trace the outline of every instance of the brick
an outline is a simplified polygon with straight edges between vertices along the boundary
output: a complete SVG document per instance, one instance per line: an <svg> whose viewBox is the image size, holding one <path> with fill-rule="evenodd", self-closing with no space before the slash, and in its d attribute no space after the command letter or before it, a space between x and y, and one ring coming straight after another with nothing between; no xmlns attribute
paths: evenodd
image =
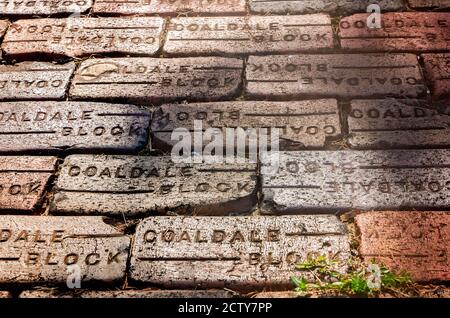
<svg viewBox="0 0 450 318"><path fill-rule="evenodd" d="M290 13L301 13L324 12L328 12L337 15L352 12L366 12L368 6L374 3L379 5L383 12L399 10L404 8L402 0L360 0L356 1L340 0L261 0L249 0L250 9L254 12L261 13L275 13L279 14Z"/></svg>
<svg viewBox="0 0 450 318"><path fill-rule="evenodd" d="M253 298L273 299L285 299L296 298L300 298L302 294L294 291L277 291L273 292L265 292L257 293Z"/></svg>
<svg viewBox="0 0 450 318"><path fill-rule="evenodd" d="M0 291L0 298L12 298L11 294L9 292L5 291Z"/></svg>
<svg viewBox="0 0 450 318"><path fill-rule="evenodd" d="M30 290L22 292L19 296L19 298L31 298L35 299L40 298L101 298L105 299L120 298L171 298L179 299L186 298L200 298L204 299L211 298L233 298L233 292L222 290L128 290L106 291L85 290L73 292L61 291L53 289L40 289L38 290Z"/></svg>
<svg viewBox="0 0 450 318"><path fill-rule="evenodd" d="M374 260L378 263L384 264L394 271L398 272L405 271L411 274L413 279L420 282L439 281L450 281L450 246L448 242L450 238L450 212L423 212L407 211L405 212L374 212L358 215L355 220L361 236L360 253L367 262Z"/></svg>
<svg viewBox="0 0 450 318"><path fill-rule="evenodd" d="M406 97L414 97L426 93L426 88L423 82L416 56L411 54L335 54L331 55L301 55L251 56L247 64L246 75L247 84L246 89L247 93L254 97L263 98L267 97L286 99L290 97L314 98L321 97L374 97L379 96L384 98L389 96Z"/></svg>
<svg viewBox="0 0 450 318"><path fill-rule="evenodd" d="M408 0L409 5L413 8L417 9L428 8L439 8L443 9L446 8L450 8L450 1L448 0Z"/></svg>
<svg viewBox="0 0 450 318"><path fill-rule="evenodd" d="M173 211L185 214L203 214L207 213L217 215L235 212L245 212L250 210L255 202L256 182L256 164L191 164L173 163L170 157L103 156L70 156L64 161L56 187L57 189L51 208L52 213L63 214L88 214L139 215L153 211L163 212Z"/></svg>
<svg viewBox="0 0 450 318"><path fill-rule="evenodd" d="M4 35L5 34L9 24L10 23L6 20L0 20L0 41L1 39Z"/></svg>
<svg viewBox="0 0 450 318"><path fill-rule="evenodd" d="M333 48L333 34L330 16L322 14L316 15L290 16L261 16L239 17L214 17L180 18L172 19L168 27L167 39L164 48L164 53L176 55L206 54L210 55L219 54L231 54L284 53L306 51L316 51L322 49Z"/></svg>
<svg viewBox="0 0 450 318"><path fill-rule="evenodd" d="M73 62L62 65L58 65L44 62L25 62L14 65L0 65L0 100L16 100L25 99L34 100L57 99L64 99L70 78L75 69L75 65Z"/></svg>
<svg viewBox="0 0 450 318"><path fill-rule="evenodd" d="M200 103L194 104L169 104L161 106L153 113L152 126L152 147L164 150L170 150L177 142L171 139L174 129L186 128L192 131L200 129L195 127L195 121L201 122L201 130L211 128L220 128L223 135L223 144L226 145L226 129L238 127L245 129L255 128L279 129L281 149L287 148L291 149L301 147L324 147L327 142L340 136L341 132L339 112L337 100L322 100L286 102L267 102L269 101ZM210 142L205 140L204 145ZM191 148L195 146L192 143Z"/></svg>
<svg viewBox="0 0 450 318"><path fill-rule="evenodd" d="M280 152L279 158L276 154L262 156L262 169L263 207L266 212L285 213L302 211L314 213L344 211L352 209L370 210L407 209L438 209L448 207L450 202L448 182L450 175L450 150L385 150L381 151L326 151Z"/></svg>
<svg viewBox="0 0 450 318"><path fill-rule="evenodd" d="M158 52L164 24L164 19L156 17L134 17L132 18L80 18L58 19L42 19L20 20L13 23L6 34L2 47L6 54L15 58L26 57L30 55L43 54L61 56L80 57L95 54L120 54L143 55L154 55Z"/></svg>
<svg viewBox="0 0 450 318"><path fill-rule="evenodd" d="M37 16L35 15L45 16L65 14L69 14L84 13L92 7L93 0L71 0L59 1L37 0L16 1L14 0L3 0L0 4L0 11L2 15L10 16Z"/></svg>
<svg viewBox="0 0 450 318"><path fill-rule="evenodd" d="M448 50L450 49L450 36L448 30L450 26L450 13L433 13L404 12L400 13L383 13L382 18L383 28L371 29L367 27L368 14L358 14L348 17L343 18L340 22L340 35L341 45L343 49L363 51L412 52L418 52Z"/></svg>
<svg viewBox="0 0 450 318"><path fill-rule="evenodd" d="M8 103L0 103L0 152L6 153L15 152L48 151L53 152L72 151L88 151L103 152L107 151L126 152L135 152L143 148L147 143L150 120L150 112L142 110L135 106L86 102L12 102Z"/></svg>
<svg viewBox="0 0 450 318"><path fill-rule="evenodd" d="M238 59L232 59L216 57L201 57L195 58L161 59L149 58L93 59L82 62L76 73L72 83L70 94L74 99L87 99L110 100L124 99L130 102L143 103L147 104L160 101L185 100L204 100L211 101L234 96L239 91L242 81L243 61Z"/></svg>
<svg viewBox="0 0 450 318"><path fill-rule="evenodd" d="M9 157L0 157L0 182L1 186L0 201L0 210L10 210L31 211L39 204L45 191L46 186L50 177L55 170L55 166L57 158L53 157Z"/></svg>
<svg viewBox="0 0 450 318"><path fill-rule="evenodd" d="M69 265L78 265L80 270L82 284L91 281L99 281L110 282L121 279L125 276L126 265L131 239L112 226L106 223L103 217L59 217L37 216L0 216L1 231L0 252L1 257L0 278L1 283L62 283L66 284L68 277Z"/></svg>
<svg viewBox="0 0 450 318"><path fill-rule="evenodd" d="M450 116L440 113L426 102L417 100L402 100L386 99L384 100L356 100L352 101L348 115L349 137L349 142L351 147L359 149L376 149L406 147L419 147L450 146Z"/></svg>
<svg viewBox="0 0 450 318"><path fill-rule="evenodd" d="M133 280L169 287L196 288L218 288L227 287L239 290L250 290L261 289L268 286L272 288L292 288L291 277L296 274L295 265L306 259L307 255L318 254L336 258L345 261L349 256L349 247L344 227L335 216L309 216L274 217L200 217L155 217L146 219L138 225L132 252L130 273ZM344 271L344 264L340 269Z"/></svg>
<svg viewBox="0 0 450 318"><path fill-rule="evenodd" d="M425 69L427 78L429 83L431 83L433 96L437 98L444 98L450 95L450 54L446 53L447 54L426 54L422 55L424 59L425 63Z"/></svg>
<svg viewBox="0 0 450 318"><path fill-rule="evenodd" d="M173 1L159 0L149 1L145 0L129 1L96 0L93 7L93 13L98 14L112 14L123 15L146 14L152 14L176 16L184 14L216 14L221 15L244 14L246 13L246 0L209 0L205 2L201 0L177 0Z"/></svg>

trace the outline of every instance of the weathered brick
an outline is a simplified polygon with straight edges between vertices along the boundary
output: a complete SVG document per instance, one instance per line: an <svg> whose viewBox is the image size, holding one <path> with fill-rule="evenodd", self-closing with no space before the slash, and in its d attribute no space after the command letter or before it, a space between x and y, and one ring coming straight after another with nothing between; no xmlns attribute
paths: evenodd
<svg viewBox="0 0 450 318"><path fill-rule="evenodd" d="M2 0L0 3L0 9L1 15L22 16L34 16L39 15L44 16L66 14L86 13L91 7L94 0L67 0L63 1L51 0L28 0L24 1L8 0Z"/></svg>
<svg viewBox="0 0 450 318"><path fill-rule="evenodd" d="M209 54L207 55L228 54L285 53L307 51L314 51L333 48L333 34L330 16L322 14L314 15L290 16L261 16L239 17L214 17L180 18L172 19L168 27L167 39L163 49L165 53L176 55Z"/></svg>
<svg viewBox="0 0 450 318"><path fill-rule="evenodd" d="M29 211L35 208L41 200L50 177L54 171L57 158L53 157L9 157L0 157L0 180L1 184L0 203L0 210L12 210Z"/></svg>
<svg viewBox="0 0 450 318"><path fill-rule="evenodd" d="M408 0L409 5L413 8L439 8L443 9L446 8L450 8L450 0Z"/></svg>
<svg viewBox="0 0 450 318"><path fill-rule="evenodd" d="M335 216L309 216L274 217L205 217L201 218L171 217L154 217L146 219L138 225L132 252L130 272L132 279L143 282L152 283L168 287L212 288L224 286L239 290L252 290L266 287L277 288L291 287L291 276L295 275L295 265L304 260L309 255L316 254L331 257L345 261L349 256L349 247L345 229ZM341 265L341 270L345 270L345 265Z"/></svg>
<svg viewBox="0 0 450 318"><path fill-rule="evenodd" d="M437 51L450 49L450 13L433 13L403 12L401 13L384 13L382 16L382 28L371 28L367 27L368 14L358 14L343 18L340 22L340 38L342 48L361 51L414 52Z"/></svg>
<svg viewBox="0 0 450 318"><path fill-rule="evenodd" d="M67 150L74 151L110 151L129 152L141 150L147 143L150 120L150 112L142 110L135 106L84 102L14 102L0 103L0 153L37 151L40 153L44 151L58 152Z"/></svg>
<svg viewBox="0 0 450 318"><path fill-rule="evenodd" d="M234 96L239 90L242 82L243 60L215 57L200 57L196 58L162 59L152 58L138 58L92 59L82 62L75 75L70 92L71 97L78 99L95 99L99 100L122 99L133 102L148 104L152 102L179 100L206 100L211 101Z"/></svg>
<svg viewBox="0 0 450 318"><path fill-rule="evenodd" d="M31 216L0 216L1 231L0 250L1 259L0 276L0 283L66 283L68 279L68 265L78 265L80 270L82 284L91 281L104 281L108 282L120 279L125 276L126 265L131 239L112 226L106 223L103 217L65 217Z"/></svg>
<svg viewBox="0 0 450 318"><path fill-rule="evenodd" d="M262 292L257 294L252 298L258 298L271 299L271 298L275 299L282 298L280 299L287 298L298 298L302 296L302 294L294 291L280 291L278 292Z"/></svg>
<svg viewBox="0 0 450 318"><path fill-rule="evenodd" d="M416 56L411 54L335 54L331 55L288 55L266 56L250 56L246 70L247 92L252 96L261 98L265 97L286 99L290 97L344 97L373 97L380 96L414 97L426 93L426 88L423 82Z"/></svg>
<svg viewBox="0 0 450 318"><path fill-rule="evenodd" d="M405 7L402 0L360 0L356 1L342 0L249 0L249 6L253 12L262 13L300 13L323 12L328 12L334 14L339 14L353 12L366 12L367 8L370 4L378 4L381 8L382 12L398 10L402 9Z"/></svg>
<svg viewBox="0 0 450 318"><path fill-rule="evenodd" d="M161 106L153 113L152 126L152 146L164 150L170 150L176 143L172 138L173 130L184 128L192 131L196 130L200 131L211 128L220 128L223 136L223 145L226 145L226 129L240 127L245 130L255 128L279 129L280 141L280 149L294 149L300 147L323 147L329 141L341 134L340 120L338 107L336 99L325 100L282 102L255 101L249 102L224 102L189 104L170 104ZM196 123L201 123L201 127L195 127ZM204 145L208 144L210 140L205 140ZM271 133L267 130L266 134Z"/></svg>
<svg viewBox="0 0 450 318"><path fill-rule="evenodd" d="M350 136L349 141L350 145L355 148L372 149L394 148L403 147L419 147L450 146L450 116L440 113L425 101L415 100L403 100L386 99L382 100L355 100L351 102L350 109L348 115L348 123Z"/></svg>
<svg viewBox="0 0 450 318"><path fill-rule="evenodd" d="M157 17L135 17L131 18L79 18L57 19L38 19L18 20L12 24L3 41L2 48L6 54L14 58L26 57L30 55L41 54L76 57L80 57L95 54L120 54L143 55L155 55L160 47L160 40L164 25L164 19Z"/></svg>
<svg viewBox="0 0 450 318"><path fill-rule="evenodd" d="M70 78L75 69L75 65L73 62L63 65L59 65L42 62L25 62L14 65L0 65L0 100L14 100L27 99L34 100L57 99L64 99Z"/></svg>
<svg viewBox="0 0 450 318"><path fill-rule="evenodd" d="M60 291L53 289L40 289L38 290L31 290L22 292L19 296L19 298L95 298L104 298L108 299L115 298L173 298L177 299L186 298L232 298L234 293L224 290L128 290L106 291L85 290L72 292Z"/></svg>
<svg viewBox="0 0 450 318"><path fill-rule="evenodd" d="M8 27L9 22L6 20L0 20L0 41L1 39L4 35Z"/></svg>
<svg viewBox="0 0 450 318"><path fill-rule="evenodd" d="M210 0L206 1L200 0L174 0L169 1L163 0L150 0L123 1L101 0L96 0L93 7L93 13L98 14L114 14L123 15L148 14L169 15L173 16L185 14L216 14L221 15L242 14L246 13L246 0Z"/></svg>
<svg viewBox="0 0 450 318"><path fill-rule="evenodd" d="M422 212L408 211L406 212L374 212L361 214L356 217L356 223L361 234L360 253L367 262L374 260L387 266L397 272L405 271L410 273L413 279L423 282L436 281L450 281L450 247L448 243L450 238L450 212Z"/></svg>
<svg viewBox="0 0 450 318"><path fill-rule="evenodd" d="M0 298L12 298L11 294L9 293L11 292L5 291L0 291Z"/></svg>
<svg viewBox="0 0 450 318"><path fill-rule="evenodd" d="M426 76L430 84L431 82L433 96L437 98L444 98L450 95L450 53L444 54L424 54L423 56L425 63Z"/></svg>
<svg viewBox="0 0 450 318"><path fill-rule="evenodd" d="M51 208L51 212L59 214L88 214L137 215L154 211L163 212L174 211L184 214L211 214L216 215L249 211L255 202L256 176L256 164L189 164L173 163L170 157L105 156L69 156L62 167L56 187L57 190Z"/></svg>
<svg viewBox="0 0 450 318"><path fill-rule="evenodd" d="M448 207L450 203L448 181L450 177L450 150L384 150L382 151L325 151L281 152L262 156L262 181L264 208L265 212L285 213L301 211L310 212L333 212L353 209L372 210L382 210L406 208L417 209L439 209Z"/></svg>

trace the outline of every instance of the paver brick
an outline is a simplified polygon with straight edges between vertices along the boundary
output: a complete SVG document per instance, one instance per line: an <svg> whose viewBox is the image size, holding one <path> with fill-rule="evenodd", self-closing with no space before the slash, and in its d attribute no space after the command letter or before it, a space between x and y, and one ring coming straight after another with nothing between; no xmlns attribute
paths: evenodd
<svg viewBox="0 0 450 318"><path fill-rule="evenodd" d="M1 15L12 16L45 16L65 14L81 14L87 12L91 7L93 3L93 0L66 0L62 1L56 0L26 0L22 1L12 0L2 0L0 3L0 9Z"/></svg>
<svg viewBox="0 0 450 318"><path fill-rule="evenodd" d="M446 8L450 8L450 0L408 0L409 5L413 8L419 9L426 8L438 8L442 9Z"/></svg>
<svg viewBox="0 0 450 318"><path fill-rule="evenodd" d="M138 281L157 284L165 287L200 288L228 287L239 290L252 290L266 287L281 288L291 287L291 276L295 275L295 265L306 259L308 255L322 255L345 261L349 256L349 248L345 228L335 216L303 216L284 217L214 217L210 218L160 217L149 218L138 224L131 260L131 278ZM345 265L340 265L340 270L345 271Z"/></svg>
<svg viewBox="0 0 450 318"><path fill-rule="evenodd" d="M167 39L164 46L164 52L173 55L185 55L206 54L210 55L272 53L289 53L305 51L319 51L325 49L330 49L334 47L333 33L330 16L322 14L289 16L260 16L238 17L214 17L180 18L172 19L168 27Z"/></svg>
<svg viewBox="0 0 450 318"><path fill-rule="evenodd" d="M79 18L57 19L32 19L15 21L10 27L2 44L2 48L9 57L19 58L41 54L61 56L80 57L95 54L106 54L155 55L160 47L162 33L165 22L161 17L134 17L132 18Z"/></svg>
<svg viewBox="0 0 450 318"><path fill-rule="evenodd" d="M450 56L449 52L444 54L426 54L422 55L424 59L427 80L431 84L433 96L437 98L444 98L450 95Z"/></svg>
<svg viewBox="0 0 450 318"><path fill-rule="evenodd" d="M237 212L247 212L251 210L256 200L256 164L233 164L217 163L203 164L173 163L170 157L106 156L69 156L62 167L56 187L56 191L51 208L53 214L104 214L133 216L155 211L159 212L174 211L183 214L197 214L222 215Z"/></svg>
<svg viewBox="0 0 450 318"><path fill-rule="evenodd" d="M403 12L401 13L384 13L382 16L382 28L370 28L367 26L368 14L358 14L343 18L340 22L339 35L342 48L347 49L361 51L377 52L381 51L388 52L420 52L450 50L450 13Z"/></svg>
<svg viewBox="0 0 450 318"><path fill-rule="evenodd" d="M450 212L425 212L407 211L405 212L374 212L362 214L356 217L356 223L361 235L360 253L367 262L374 260L384 264L396 272L406 271L411 274L412 278L420 282L439 281L450 281L450 247L448 243L450 236Z"/></svg>

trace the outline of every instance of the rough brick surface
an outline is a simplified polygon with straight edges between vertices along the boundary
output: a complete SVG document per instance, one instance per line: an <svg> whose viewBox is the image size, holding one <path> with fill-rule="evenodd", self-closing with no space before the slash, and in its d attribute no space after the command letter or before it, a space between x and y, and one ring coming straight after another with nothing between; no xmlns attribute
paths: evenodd
<svg viewBox="0 0 450 318"><path fill-rule="evenodd" d="M8 21L4 20L0 20L0 41L1 39L5 33L8 27Z"/></svg>
<svg viewBox="0 0 450 318"><path fill-rule="evenodd" d="M366 10L369 5L374 3L380 5L383 12L387 11L398 10L404 8L403 0L360 0L356 1L342 0L249 0L249 4L252 11L260 13L299 13L322 12L329 12L333 14L339 14L347 12L366 12Z"/></svg>
<svg viewBox="0 0 450 318"><path fill-rule="evenodd" d="M194 288L201 287L229 287L243 290L264 288L266 286L273 288L291 288L291 278L295 273L295 265L313 253L345 260L349 257L349 247L344 227L335 216L254 217L193 218L173 217L155 217L146 219L138 226L131 259L131 279L171 287L177 286Z"/></svg>
<svg viewBox="0 0 450 318"><path fill-rule="evenodd" d="M57 158L53 157L0 157L0 210L11 210L30 211L36 208L42 197L49 179L52 174L55 170L55 166Z"/></svg>
<svg viewBox="0 0 450 318"><path fill-rule="evenodd" d="M10 298L12 297L10 293L6 291L0 291L0 298Z"/></svg>
<svg viewBox="0 0 450 318"><path fill-rule="evenodd" d="M0 153L21 152L36 152L49 151L53 152L70 151L89 151L94 152L103 151L128 152L140 150L147 144L148 130L150 122L150 112L131 105L123 105L83 102L14 102L0 103Z"/></svg>
<svg viewBox="0 0 450 318"><path fill-rule="evenodd" d="M360 253L366 261L375 260L398 272L405 271L409 272L415 280L424 282L435 281L450 281L450 247L448 243L450 238L450 212L415 212L409 211L407 212L374 212L358 215L355 220L361 235Z"/></svg>
<svg viewBox="0 0 450 318"><path fill-rule="evenodd" d="M1 223L0 252L1 257L0 278L0 283L66 283L68 276L68 265L76 265L80 266L82 283L93 281L104 281L109 282L123 278L125 274L130 239L112 226L105 223L102 217L57 217L35 216L0 216Z"/></svg>
<svg viewBox="0 0 450 318"><path fill-rule="evenodd" d="M75 99L96 99L100 100L123 99L132 102L148 104L152 102L180 100L216 100L236 95L242 82L243 60L214 57L204 57L202 58L186 58L170 59L140 58L92 59L82 62L78 68L73 80L70 92L71 97Z"/></svg>
<svg viewBox="0 0 450 318"><path fill-rule="evenodd" d="M358 14L344 18L340 22L340 38L342 48L347 49L362 51L411 52L450 50L450 13L431 13L403 12L401 13L384 13L382 16L382 28L372 28L367 27L368 14Z"/></svg>
<svg viewBox="0 0 450 318"><path fill-rule="evenodd" d="M84 13L92 7L93 0L63 0L65 1L33 0L18 1L12 0L3 0L0 3L0 11L2 15L21 16L34 16L39 15L44 16L64 14Z"/></svg>
<svg viewBox="0 0 450 318"><path fill-rule="evenodd" d="M450 0L408 0L409 5L413 8L419 9L426 8L450 8Z"/></svg>
<svg viewBox="0 0 450 318"><path fill-rule="evenodd" d="M101 298L105 299L120 298L173 298L177 299L184 298L188 299L197 298L233 298L233 292L222 290L131 290L109 291L102 291L88 290L72 292L65 292L52 289L48 290L31 290L22 292L19 296L19 298L31 298L35 299L40 298Z"/></svg>
<svg viewBox="0 0 450 318"><path fill-rule="evenodd" d="M262 56L250 56L246 71L247 93L255 97L267 97L287 99L294 96L315 98L319 96L328 97L371 97L380 96L415 97L426 92L416 56L411 54L334 54L332 55L284 55Z"/></svg>
<svg viewBox="0 0 450 318"><path fill-rule="evenodd" d="M319 50L333 47L333 34L330 17L322 14L315 15L289 16L260 16L238 17L218 17L180 18L172 19L168 27L167 39L164 48L164 53L180 55L206 54L210 55L223 54L243 54L272 53L276 52L284 53Z"/></svg>
<svg viewBox="0 0 450 318"><path fill-rule="evenodd" d="M62 55L76 57L94 54L109 54L153 55L160 49L160 40L164 25L164 19L156 17L136 17L132 18L80 18L58 19L42 19L20 20L13 23L5 37L2 47L6 54L12 57L20 57L35 54Z"/></svg>
<svg viewBox="0 0 450 318"><path fill-rule="evenodd" d="M147 212L154 211L164 212L168 210L176 211L180 213L220 215L237 212L245 212L250 211L256 198L256 164L174 164L170 157L103 156L71 156L66 159L61 171L57 184L57 191L54 198L51 209L53 213L72 214L89 214L140 215Z"/></svg>
<svg viewBox="0 0 450 318"><path fill-rule="evenodd" d="M336 99L324 100L285 102L255 102L249 101L188 104L173 104L163 105L154 112L152 122L152 146L164 150L169 150L177 143L171 138L174 130L184 128L191 130L202 130L210 128L217 128L222 131L223 141L226 146L226 128L240 127L244 129L255 128L279 129L280 141L280 149L293 149L301 147L323 147L329 141L339 136L341 132L339 112ZM195 123L201 123L201 127L196 127ZM206 139L205 144L210 143ZM271 133L267 130L266 134Z"/></svg>
<svg viewBox="0 0 450 318"><path fill-rule="evenodd" d="M426 76L429 82L431 83L433 96L437 98L444 98L450 95L450 53L444 54L424 54L423 56L425 64Z"/></svg>
<svg viewBox="0 0 450 318"><path fill-rule="evenodd" d="M415 208L415 209L444 208L450 205L448 181L450 174L450 150L383 150L381 151L361 151L283 152L262 157L262 182L265 210L279 213L303 211L316 213L338 211L354 209L371 210Z"/></svg>
<svg viewBox="0 0 450 318"><path fill-rule="evenodd" d="M64 98L69 85L70 78L75 68L75 64L71 62L64 65L59 65L42 62L25 62L14 65L0 65L0 100L33 100L60 99Z"/></svg>
<svg viewBox="0 0 450 318"><path fill-rule="evenodd" d="M356 100L352 101L348 114L349 138L350 145L355 148L372 149L378 149L406 147L419 147L450 146L450 116L438 113L439 112L426 102L417 100L403 100L386 99L382 100Z"/></svg>
<svg viewBox="0 0 450 318"><path fill-rule="evenodd" d="M217 15L246 14L246 0L210 0L206 1L202 0L152 0L122 1L96 0L93 7L93 12L96 14L114 14L123 15L146 14L168 15L175 16L187 14L213 14Z"/></svg>

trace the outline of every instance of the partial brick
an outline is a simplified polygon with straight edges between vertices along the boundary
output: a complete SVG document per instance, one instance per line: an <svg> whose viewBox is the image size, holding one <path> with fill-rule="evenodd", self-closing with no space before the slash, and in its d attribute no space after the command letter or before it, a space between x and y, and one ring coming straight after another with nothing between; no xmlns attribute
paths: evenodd
<svg viewBox="0 0 450 318"><path fill-rule="evenodd" d="M247 212L251 210L255 202L256 196L256 164L231 164L219 163L201 164L173 163L170 157L105 156L87 156L69 156L65 161L59 176L53 201L51 207L51 212L55 214L83 214L140 215L153 211L161 212L174 211L183 214L193 214L222 215L235 212Z"/></svg>
<svg viewBox="0 0 450 318"><path fill-rule="evenodd" d="M0 3L0 9L1 15L14 16L35 16L37 15L42 16L83 13L87 12L92 7L93 0L66 0L62 1L52 0L27 0L23 1L9 0L2 0Z"/></svg>
<svg viewBox="0 0 450 318"><path fill-rule="evenodd" d="M207 55L226 54L286 53L306 51L314 51L333 48L333 33L330 16L322 14L314 15L290 16L261 16L239 17L216 17L180 18L172 19L168 27L167 39L163 49L165 53L176 55L209 54Z"/></svg>
<svg viewBox="0 0 450 318"><path fill-rule="evenodd" d="M12 298L11 294L9 293L11 292L5 291L0 291L0 298Z"/></svg>
<svg viewBox="0 0 450 318"><path fill-rule="evenodd" d="M42 62L24 62L14 65L0 65L0 100L18 100L22 99L33 100L63 99L68 88L70 79L75 69L75 63L71 62L63 65L54 64Z"/></svg>
<svg viewBox="0 0 450 318"><path fill-rule="evenodd" d="M69 265L78 265L80 270L82 284L91 281L99 281L110 282L121 279L125 276L126 265L130 244L130 238L111 225L107 224L105 219L101 217L65 217L31 216L0 216L0 263L0 283L67 283L68 277Z"/></svg>
<svg viewBox="0 0 450 318"><path fill-rule="evenodd" d="M407 147L419 147L450 146L450 116L440 113L425 101L415 100L403 100L385 99L383 100L352 100L348 114L349 140L351 147L359 149L377 149Z"/></svg>
<svg viewBox="0 0 450 318"><path fill-rule="evenodd" d="M80 57L95 54L155 55L160 47L162 33L165 22L161 17L134 17L132 18L79 18L57 19L38 19L18 20L12 24L3 41L2 48L8 56L16 58L25 57L30 55L43 54L61 56Z"/></svg>
<svg viewBox="0 0 450 318"><path fill-rule="evenodd" d="M45 191L46 186L50 177L55 170L55 165L58 158L52 157L15 157L10 156L6 157L0 157L0 210L10 210L31 211L38 205Z"/></svg>
<svg viewBox="0 0 450 318"><path fill-rule="evenodd" d="M87 60L81 63L73 79L70 95L75 99L95 99L99 100L122 99L132 102L148 104L152 102L182 100L211 101L231 97L237 94L242 83L243 61L238 59L215 57L201 57L195 58L160 59L154 58L137 58L93 59Z"/></svg>
<svg viewBox="0 0 450 318"><path fill-rule="evenodd" d="M246 71L246 79L247 83L246 90L249 95L259 98L273 98L286 99L294 97L310 98L325 97L395 97L415 97L426 93L426 88L423 81L416 56L412 54L357 54L351 55L345 54L323 55L288 55L266 56L250 56Z"/></svg>
<svg viewBox="0 0 450 318"><path fill-rule="evenodd" d="M405 7L402 0L360 0L356 1L342 0L249 0L250 9L254 12L261 13L275 13L279 14L290 13L302 13L323 12L327 12L338 15L343 13L358 12L366 12L367 8L370 4L378 4L383 12L399 10Z"/></svg>
<svg viewBox="0 0 450 318"><path fill-rule="evenodd" d="M395 272L405 271L411 274L413 279L420 282L441 281L450 281L450 247L448 243L450 238L450 212L424 212L408 211L406 212L374 212L361 214L356 217L356 223L361 235L360 253L367 262L374 260L387 266Z"/></svg>
<svg viewBox="0 0 450 318"><path fill-rule="evenodd" d="M425 8L430 9L441 9L450 8L450 0L408 0L409 5L413 8L417 9L421 9Z"/></svg>
<svg viewBox="0 0 450 318"><path fill-rule="evenodd" d="M340 136L341 132L339 111L336 99L328 100L300 101L291 102L247 101L206 103L190 104L170 104L161 106L154 112L151 126L152 134L152 147L164 150L170 150L177 143L171 138L174 130L185 128L191 131L202 131L208 129L220 129L223 137L223 145L226 145L227 129L239 127L245 130L253 128L270 129L265 132L257 131L260 137L265 138L274 129L279 129L280 143L280 149L293 149L301 147L324 147L326 143ZM205 138L204 146L210 141Z"/></svg>
<svg viewBox="0 0 450 318"><path fill-rule="evenodd" d="M132 15L140 14L138 15L152 14L176 16L190 14L206 14L223 15L246 14L246 0L210 0L206 1L200 0L150 0L122 1L100 0L96 0L93 7L93 13L98 14Z"/></svg>
<svg viewBox="0 0 450 318"><path fill-rule="evenodd" d="M265 292L257 293L253 298L273 299L284 299L299 298L303 295L302 294L294 291L278 291L273 292Z"/></svg>
<svg viewBox="0 0 450 318"><path fill-rule="evenodd" d="M326 212L347 211L353 209L369 210L428 209L444 209L450 205L450 199L448 183L450 176L450 150L383 150L381 151L320 151L284 152L262 155L262 166L263 209L267 212L276 213L295 213L300 211L313 213Z"/></svg>
<svg viewBox="0 0 450 318"><path fill-rule="evenodd" d="M444 54L427 54L421 55L424 59L425 64L426 76L429 82L431 83L433 96L437 98L444 98L450 95L450 53L446 53Z"/></svg>
<svg viewBox="0 0 450 318"><path fill-rule="evenodd" d="M19 298L30 298L34 299L45 298L100 298L104 299L121 298L131 298L135 299L148 298L169 298L180 299L187 298L185 299L199 298L203 299L226 298L231 298L235 295L232 292L224 290L127 290L105 291L86 290L71 292L55 290L56 289L40 289L38 290L31 290L22 292L19 296Z"/></svg>
<svg viewBox="0 0 450 318"><path fill-rule="evenodd" d="M5 34L9 24L10 23L6 20L0 20L0 41L1 39L4 35Z"/></svg>
<svg viewBox="0 0 450 318"><path fill-rule="evenodd" d="M83 151L106 152L110 151L123 152L135 152L141 149L146 145L148 138L148 130L151 116L150 112L131 105L124 105L84 102L14 102L0 103L0 153L31 152L37 152L48 151L53 152L72 151Z"/></svg>
<svg viewBox="0 0 450 318"><path fill-rule="evenodd" d="M368 14L358 14L343 18L340 22L339 35L343 49L374 52L382 51L391 52L417 52L450 50L450 13L433 13L403 12L401 13L386 13L382 14L382 28L370 28L367 26Z"/></svg>
<svg viewBox="0 0 450 318"><path fill-rule="evenodd" d="M154 217L146 219L138 225L132 252L130 272L133 280L161 285L166 287L199 288L218 288L227 287L239 290L250 290L261 289L268 286L272 288L288 288L292 286L291 279L296 273L295 265L305 260L308 255L322 255L342 261L346 261L350 253L345 228L334 215L310 216L303 215L286 217L194 217ZM345 265L340 264L340 270L345 271ZM313 277L305 275L305 279Z"/></svg>

